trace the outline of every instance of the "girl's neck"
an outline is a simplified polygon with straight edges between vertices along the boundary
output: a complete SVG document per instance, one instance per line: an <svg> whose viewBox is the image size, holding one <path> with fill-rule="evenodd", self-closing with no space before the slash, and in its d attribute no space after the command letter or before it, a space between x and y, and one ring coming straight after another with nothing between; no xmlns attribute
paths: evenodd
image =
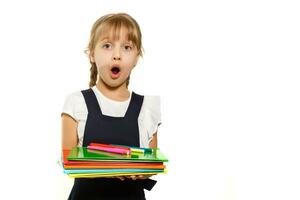
<svg viewBox="0 0 300 200"><path fill-rule="evenodd" d="M98 81L96 85L97 89L105 96L110 99L117 101L125 101L130 97L130 93L127 87L126 88L126 84L124 84L118 87L114 88L110 87L101 81Z"/></svg>

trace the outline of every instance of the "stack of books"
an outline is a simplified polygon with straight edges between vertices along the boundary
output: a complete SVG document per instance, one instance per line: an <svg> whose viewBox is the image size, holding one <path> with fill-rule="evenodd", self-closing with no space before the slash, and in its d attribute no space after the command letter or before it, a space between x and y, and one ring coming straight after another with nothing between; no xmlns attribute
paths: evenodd
<svg viewBox="0 0 300 200"><path fill-rule="evenodd" d="M158 148L140 148L121 145L113 145L94 143L92 143L86 147L74 147L72 150L63 150L63 161L64 173L73 178L85 178L108 177L122 176L141 175L154 175L162 173L166 173L166 168L163 162L168 162L168 160Z"/></svg>

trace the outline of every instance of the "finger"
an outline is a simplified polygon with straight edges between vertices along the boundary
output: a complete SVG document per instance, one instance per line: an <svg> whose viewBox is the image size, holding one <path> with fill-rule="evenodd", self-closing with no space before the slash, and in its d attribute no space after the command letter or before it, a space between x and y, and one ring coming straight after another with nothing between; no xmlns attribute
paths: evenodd
<svg viewBox="0 0 300 200"><path fill-rule="evenodd" d="M143 179L146 179L151 177L153 175L143 175Z"/></svg>
<svg viewBox="0 0 300 200"><path fill-rule="evenodd" d="M138 179L137 178L135 175L131 175L130 178L132 178L134 180Z"/></svg>
<svg viewBox="0 0 300 200"><path fill-rule="evenodd" d="M138 175L138 177L136 178L140 179L144 179L146 177L143 175Z"/></svg>
<svg viewBox="0 0 300 200"><path fill-rule="evenodd" d="M116 178L118 178L122 181L126 180L125 179L124 177L120 176L118 177Z"/></svg>

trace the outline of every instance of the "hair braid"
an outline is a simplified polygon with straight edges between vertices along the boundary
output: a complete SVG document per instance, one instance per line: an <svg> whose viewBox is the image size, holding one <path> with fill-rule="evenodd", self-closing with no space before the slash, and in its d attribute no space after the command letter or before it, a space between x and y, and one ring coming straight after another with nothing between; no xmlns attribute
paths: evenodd
<svg viewBox="0 0 300 200"><path fill-rule="evenodd" d="M97 77L97 68L95 63L91 63L90 74L90 78L89 87L92 87L96 85Z"/></svg>

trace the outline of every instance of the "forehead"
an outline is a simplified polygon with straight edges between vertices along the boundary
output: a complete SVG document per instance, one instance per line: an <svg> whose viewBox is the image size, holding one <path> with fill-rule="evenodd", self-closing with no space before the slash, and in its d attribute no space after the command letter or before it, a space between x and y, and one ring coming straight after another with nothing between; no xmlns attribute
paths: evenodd
<svg viewBox="0 0 300 200"><path fill-rule="evenodd" d="M128 30L124 28L118 29L120 30L112 29L112 28L105 31L104 31L99 35L99 39L100 41L105 40L109 40L116 41L120 40L124 41L128 41L130 40L129 37Z"/></svg>
<svg viewBox="0 0 300 200"><path fill-rule="evenodd" d="M98 40L98 41L102 41L102 40L106 39L114 41L120 40L125 41L130 41L134 43L136 43L136 34L133 28L129 27L124 26L126 25L120 24L103 24L99 31Z"/></svg>

